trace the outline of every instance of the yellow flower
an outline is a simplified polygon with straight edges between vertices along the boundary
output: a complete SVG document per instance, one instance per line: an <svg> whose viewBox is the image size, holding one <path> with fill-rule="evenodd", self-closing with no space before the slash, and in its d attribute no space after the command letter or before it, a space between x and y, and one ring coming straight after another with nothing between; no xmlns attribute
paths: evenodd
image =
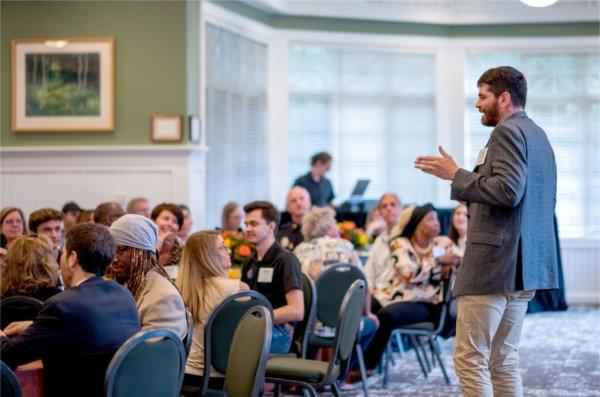
<svg viewBox="0 0 600 397"><path fill-rule="evenodd" d="M369 237L368 236L364 234L360 234L358 237L358 241L360 246L364 246L368 245L369 241Z"/></svg>
<svg viewBox="0 0 600 397"><path fill-rule="evenodd" d="M232 244L232 240L230 238L226 238L224 241L224 244L227 249L231 249Z"/></svg>

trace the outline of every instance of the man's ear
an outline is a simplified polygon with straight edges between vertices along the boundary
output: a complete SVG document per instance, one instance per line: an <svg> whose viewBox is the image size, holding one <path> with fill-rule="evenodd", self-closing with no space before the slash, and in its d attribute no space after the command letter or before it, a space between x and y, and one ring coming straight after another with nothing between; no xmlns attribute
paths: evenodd
<svg viewBox="0 0 600 397"><path fill-rule="evenodd" d="M69 268L71 268L76 264L78 263L78 259L77 255L75 251L71 251L67 256L67 261Z"/></svg>
<svg viewBox="0 0 600 397"><path fill-rule="evenodd" d="M500 104L502 107L506 107L510 105L512 103L512 99L511 98L510 93L505 91L500 94L499 99Z"/></svg>

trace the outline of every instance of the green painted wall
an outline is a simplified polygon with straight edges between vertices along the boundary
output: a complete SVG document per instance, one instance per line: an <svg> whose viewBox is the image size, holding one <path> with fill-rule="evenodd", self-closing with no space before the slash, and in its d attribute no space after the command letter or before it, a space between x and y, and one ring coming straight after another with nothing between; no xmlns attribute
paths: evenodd
<svg viewBox="0 0 600 397"><path fill-rule="evenodd" d="M1 12L1 100L0 140L1 146L62 145L136 145L151 144L150 133L150 115L158 113L186 113L186 3L182 1L39 1L4 1L0 2ZM110 133L73 132L67 133L12 133L11 128L11 87L11 39L25 37L55 37L60 36L107 36L115 38L115 131Z"/></svg>

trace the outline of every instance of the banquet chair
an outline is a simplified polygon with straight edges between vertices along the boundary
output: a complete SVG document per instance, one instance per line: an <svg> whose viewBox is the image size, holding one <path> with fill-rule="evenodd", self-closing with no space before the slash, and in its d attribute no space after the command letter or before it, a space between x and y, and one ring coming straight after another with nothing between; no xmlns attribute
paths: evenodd
<svg viewBox="0 0 600 397"><path fill-rule="evenodd" d="M185 370L186 357L183 344L177 335L167 329L156 329L147 331L140 331L127 340L114 355L109 365L105 376L104 387L104 397L129 397L133 396L154 397L174 397L178 396Z"/></svg>
<svg viewBox="0 0 600 397"><path fill-rule="evenodd" d="M16 321L33 320L37 315L39 311L43 306L43 302L35 298L27 296L15 295L0 300L0 329L4 329L12 322Z"/></svg>
<svg viewBox="0 0 600 397"><path fill-rule="evenodd" d="M22 395L21 388L16 377L14 373L5 363L0 361L1 382L0 383L0 395L3 397L21 397Z"/></svg>

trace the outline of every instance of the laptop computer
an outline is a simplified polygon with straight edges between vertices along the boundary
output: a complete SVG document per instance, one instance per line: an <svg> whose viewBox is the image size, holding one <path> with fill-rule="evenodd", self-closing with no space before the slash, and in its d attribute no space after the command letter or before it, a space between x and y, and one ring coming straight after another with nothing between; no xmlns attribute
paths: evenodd
<svg viewBox="0 0 600 397"><path fill-rule="evenodd" d="M356 183L350 197L352 199L360 199L364 194L370 182L370 179L358 179Z"/></svg>

